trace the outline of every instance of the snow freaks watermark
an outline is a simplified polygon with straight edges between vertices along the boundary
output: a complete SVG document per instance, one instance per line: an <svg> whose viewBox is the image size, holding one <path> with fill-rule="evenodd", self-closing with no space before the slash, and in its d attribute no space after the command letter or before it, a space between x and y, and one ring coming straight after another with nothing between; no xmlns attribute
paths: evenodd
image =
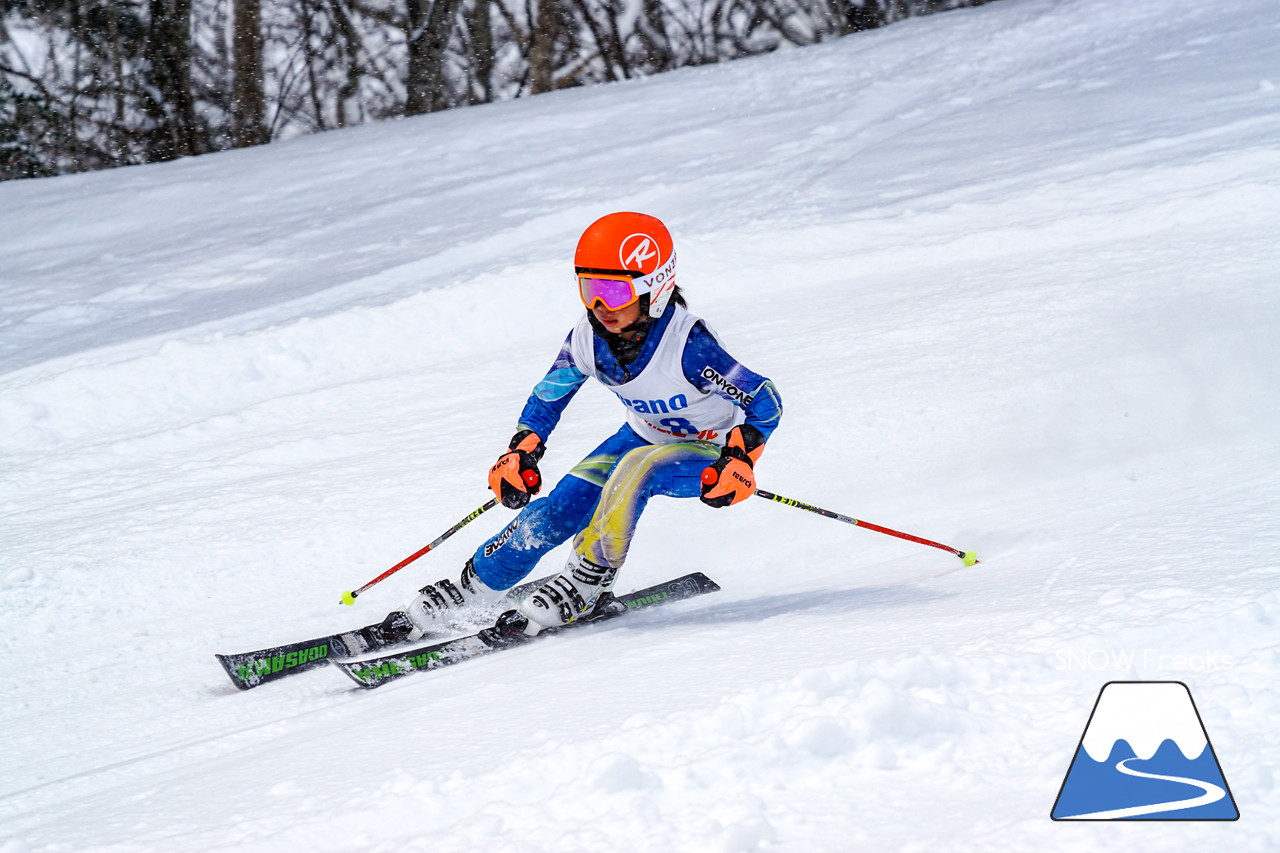
<svg viewBox="0 0 1280 853"><path fill-rule="evenodd" d="M1235 821L1240 815L1188 686L1178 681L1112 681L1104 685L1095 703L1050 815L1054 821L1154 820Z"/></svg>
<svg viewBox="0 0 1280 853"><path fill-rule="evenodd" d="M1053 656L1053 667L1060 671L1084 671L1093 672L1104 671L1127 672L1139 671L1169 673L1174 672L1189 672L1200 673L1230 671L1236 666L1236 659L1231 655L1213 651L1206 651L1194 653L1169 653L1157 648L1095 648L1059 649Z"/></svg>

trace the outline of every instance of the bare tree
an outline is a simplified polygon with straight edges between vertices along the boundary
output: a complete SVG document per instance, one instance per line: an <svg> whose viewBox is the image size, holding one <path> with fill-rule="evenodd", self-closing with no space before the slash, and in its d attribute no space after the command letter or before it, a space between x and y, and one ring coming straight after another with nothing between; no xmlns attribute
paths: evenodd
<svg viewBox="0 0 1280 853"><path fill-rule="evenodd" d="M405 114L411 116L447 107L444 90L444 65L447 51L453 34L462 0L433 0L428 11L426 0L409 0L406 4L408 14L406 18L408 38L408 71L406 79L406 93Z"/></svg>
<svg viewBox="0 0 1280 853"><path fill-rule="evenodd" d="M531 15L528 52L528 92L535 95L550 91L553 86L553 63L556 35L557 12L556 0L529 0L534 10Z"/></svg>
<svg viewBox="0 0 1280 853"><path fill-rule="evenodd" d="M468 88L468 103L490 103L494 98L495 46L491 15L491 0L471 0L464 13L466 40L466 66L470 73L471 82Z"/></svg>
<svg viewBox="0 0 1280 853"><path fill-rule="evenodd" d="M661 0L642 0L642 13L638 22L637 33L642 49L641 55L644 66L656 72L666 71L676 67L673 63L675 57Z"/></svg>
<svg viewBox="0 0 1280 853"><path fill-rule="evenodd" d="M154 162L202 153L198 139L195 105L191 87L191 0L150 0L150 25L146 41L145 56L148 75L144 99L144 110L151 122L147 159Z"/></svg>
<svg viewBox="0 0 1280 853"><path fill-rule="evenodd" d="M344 0L328 0L327 8L333 27L333 36L337 56L336 64L340 81L335 97L335 116L337 127L343 127L357 123L362 117L358 104L363 68L360 58L362 50L362 39Z"/></svg>
<svg viewBox="0 0 1280 853"><path fill-rule="evenodd" d="M263 144L269 141L265 118L265 111L262 18L261 0L233 0L234 10L232 25L232 50L233 72L231 105L233 146L244 147Z"/></svg>

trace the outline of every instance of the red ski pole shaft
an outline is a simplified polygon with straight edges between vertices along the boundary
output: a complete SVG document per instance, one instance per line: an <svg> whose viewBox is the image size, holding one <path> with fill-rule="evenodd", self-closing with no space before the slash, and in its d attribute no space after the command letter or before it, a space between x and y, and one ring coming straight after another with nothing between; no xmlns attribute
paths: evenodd
<svg viewBox="0 0 1280 853"><path fill-rule="evenodd" d="M341 604L352 605L356 597L415 561L442 543L459 530L484 513L496 506L498 500L492 499L458 522L426 546L407 557L355 591L347 591L342 594Z"/></svg>
<svg viewBox="0 0 1280 853"><path fill-rule="evenodd" d="M847 516L773 493L762 489L757 489L755 494L760 497L817 514L880 533L947 551L959 557L968 565L973 565L978 562L976 554L960 550L944 544Z"/></svg>

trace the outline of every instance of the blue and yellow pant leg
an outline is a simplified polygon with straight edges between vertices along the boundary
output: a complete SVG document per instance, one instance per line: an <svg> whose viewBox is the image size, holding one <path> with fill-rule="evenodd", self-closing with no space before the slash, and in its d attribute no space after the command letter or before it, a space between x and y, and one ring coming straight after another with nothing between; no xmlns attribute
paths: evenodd
<svg viewBox="0 0 1280 853"><path fill-rule="evenodd" d="M575 552L599 566L619 568L625 560L638 522L650 498L659 495L681 498L698 497L701 489L701 473L719 456L719 448L708 442L687 442L667 445L647 445L628 451L615 465L603 487L590 519L576 537L573 545Z"/></svg>
<svg viewBox="0 0 1280 853"><path fill-rule="evenodd" d="M544 555L583 529L591 518L602 491L619 460L629 451L649 445L625 424L618 432L608 438L577 465L546 496L532 501L501 531L479 547L472 560L479 580L491 589L506 590L527 577Z"/></svg>

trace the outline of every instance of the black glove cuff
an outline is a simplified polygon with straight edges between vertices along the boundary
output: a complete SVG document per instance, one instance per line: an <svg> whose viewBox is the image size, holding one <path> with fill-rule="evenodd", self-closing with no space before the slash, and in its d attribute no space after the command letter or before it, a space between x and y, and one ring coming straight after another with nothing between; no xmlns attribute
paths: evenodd
<svg viewBox="0 0 1280 853"><path fill-rule="evenodd" d="M732 458L740 460L746 463L749 467L753 469L753 462L747 453L740 448L727 446L721 447L720 457L712 467L717 467L717 470L722 469L727 459Z"/></svg>
<svg viewBox="0 0 1280 853"><path fill-rule="evenodd" d="M730 433L731 438L736 431L738 437L746 452L750 453L765 444L765 438L758 428L750 424L745 423L734 427Z"/></svg>
<svg viewBox="0 0 1280 853"><path fill-rule="evenodd" d="M518 490L508 482L504 480L500 484L501 494L501 502L504 507L511 509L520 509L527 505L530 500L530 492Z"/></svg>
<svg viewBox="0 0 1280 853"><path fill-rule="evenodd" d="M523 429L514 434L509 444L509 450L516 450L517 446L528 436L534 434L534 431L530 429ZM535 464L541 459L544 454L546 449L545 443L540 438L538 443L532 451L522 451L532 459Z"/></svg>

